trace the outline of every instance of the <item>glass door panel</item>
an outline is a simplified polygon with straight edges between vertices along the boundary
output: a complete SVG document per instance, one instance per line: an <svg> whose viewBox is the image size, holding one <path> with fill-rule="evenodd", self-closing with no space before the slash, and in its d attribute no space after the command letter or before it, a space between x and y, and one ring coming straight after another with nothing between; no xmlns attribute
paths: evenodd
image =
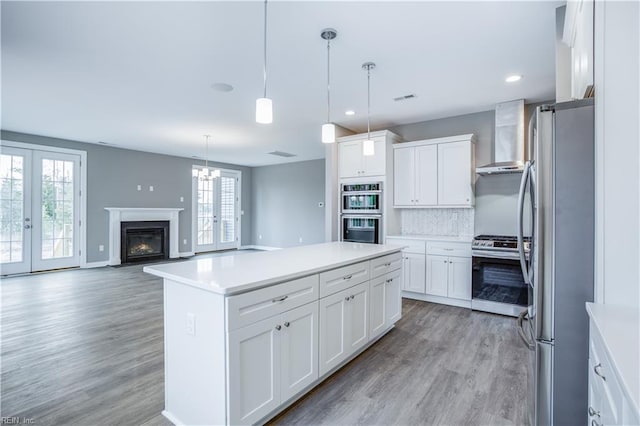
<svg viewBox="0 0 640 426"><path fill-rule="evenodd" d="M226 249L238 247L237 235L238 211L237 213L238 199L238 194L237 190L238 184L238 174L230 172L222 172L220 179L220 213L218 249Z"/></svg>
<svg viewBox="0 0 640 426"><path fill-rule="evenodd" d="M215 199L217 195L217 179L211 178L205 180L194 177L195 195L194 193L196 218L195 223L195 251L200 252L216 250L216 226L217 220Z"/></svg>
<svg viewBox="0 0 640 426"><path fill-rule="evenodd" d="M31 272L31 214L30 209L31 205L29 192L31 172L31 151L17 148L2 147L0 154L0 266L2 275Z"/></svg>

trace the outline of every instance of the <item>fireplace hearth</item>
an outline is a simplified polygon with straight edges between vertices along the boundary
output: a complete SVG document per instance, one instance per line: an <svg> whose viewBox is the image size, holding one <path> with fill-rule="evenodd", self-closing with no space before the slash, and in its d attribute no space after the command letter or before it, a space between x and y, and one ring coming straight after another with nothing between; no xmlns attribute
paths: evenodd
<svg viewBox="0 0 640 426"><path fill-rule="evenodd" d="M169 259L169 221L126 221L121 223L121 264L157 260Z"/></svg>

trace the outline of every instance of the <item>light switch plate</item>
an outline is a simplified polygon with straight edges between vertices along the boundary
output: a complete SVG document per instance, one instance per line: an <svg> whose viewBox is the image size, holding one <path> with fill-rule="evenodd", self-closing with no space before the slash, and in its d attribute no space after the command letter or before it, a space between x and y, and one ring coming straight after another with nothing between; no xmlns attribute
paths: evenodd
<svg viewBox="0 0 640 426"><path fill-rule="evenodd" d="M140 191L142 190L142 186L141 185L137 185L137 190Z"/></svg>
<svg viewBox="0 0 640 426"><path fill-rule="evenodd" d="M149 186L149 191L152 192L154 191L154 187L153 186Z"/></svg>

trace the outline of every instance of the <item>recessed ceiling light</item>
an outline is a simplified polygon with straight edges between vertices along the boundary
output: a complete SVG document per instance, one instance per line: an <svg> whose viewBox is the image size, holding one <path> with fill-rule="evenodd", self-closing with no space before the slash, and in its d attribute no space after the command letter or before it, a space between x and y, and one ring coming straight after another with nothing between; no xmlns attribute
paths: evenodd
<svg viewBox="0 0 640 426"><path fill-rule="evenodd" d="M522 76L520 75L510 75L506 77L505 81L509 83L516 82L520 80L521 80Z"/></svg>
<svg viewBox="0 0 640 426"><path fill-rule="evenodd" d="M231 85L226 83L217 82L219 83L212 83L211 88L217 91L222 92L229 92L233 90L235 88Z"/></svg>
<svg viewBox="0 0 640 426"><path fill-rule="evenodd" d="M355 115L355 111L351 110L347 110L346 112L345 110L345 115L350 116L351 116Z"/></svg>

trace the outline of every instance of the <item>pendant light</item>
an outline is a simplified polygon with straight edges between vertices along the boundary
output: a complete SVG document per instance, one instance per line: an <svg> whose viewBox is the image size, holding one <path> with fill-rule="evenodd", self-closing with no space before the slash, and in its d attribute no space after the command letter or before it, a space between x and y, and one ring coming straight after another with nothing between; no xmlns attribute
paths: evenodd
<svg viewBox="0 0 640 426"><path fill-rule="evenodd" d="M267 97L267 0L264 0L264 35L263 39L264 43L263 50L264 57L263 68L264 90L263 97L256 100L256 122L263 124L271 124L273 120L272 109L272 100Z"/></svg>
<svg viewBox="0 0 640 426"><path fill-rule="evenodd" d="M371 62L367 62L362 65L363 69L367 71L367 140L363 141L363 156L371 156L375 155L374 141L370 138L370 71L376 68L375 63Z"/></svg>
<svg viewBox="0 0 640 426"><path fill-rule="evenodd" d="M330 41L337 37L337 31L331 28L327 28L321 31L321 37L325 40L327 40L327 122L322 127L322 143L335 143L336 139L336 132L335 125L330 122Z"/></svg>
<svg viewBox="0 0 640 426"><path fill-rule="evenodd" d="M200 179L198 180L206 181L220 177L220 173L221 173L219 169L215 169L211 170L208 166L208 155L209 141L210 135L206 134L208 135L204 135L206 141L205 162L205 167L198 169L192 169L192 177Z"/></svg>

